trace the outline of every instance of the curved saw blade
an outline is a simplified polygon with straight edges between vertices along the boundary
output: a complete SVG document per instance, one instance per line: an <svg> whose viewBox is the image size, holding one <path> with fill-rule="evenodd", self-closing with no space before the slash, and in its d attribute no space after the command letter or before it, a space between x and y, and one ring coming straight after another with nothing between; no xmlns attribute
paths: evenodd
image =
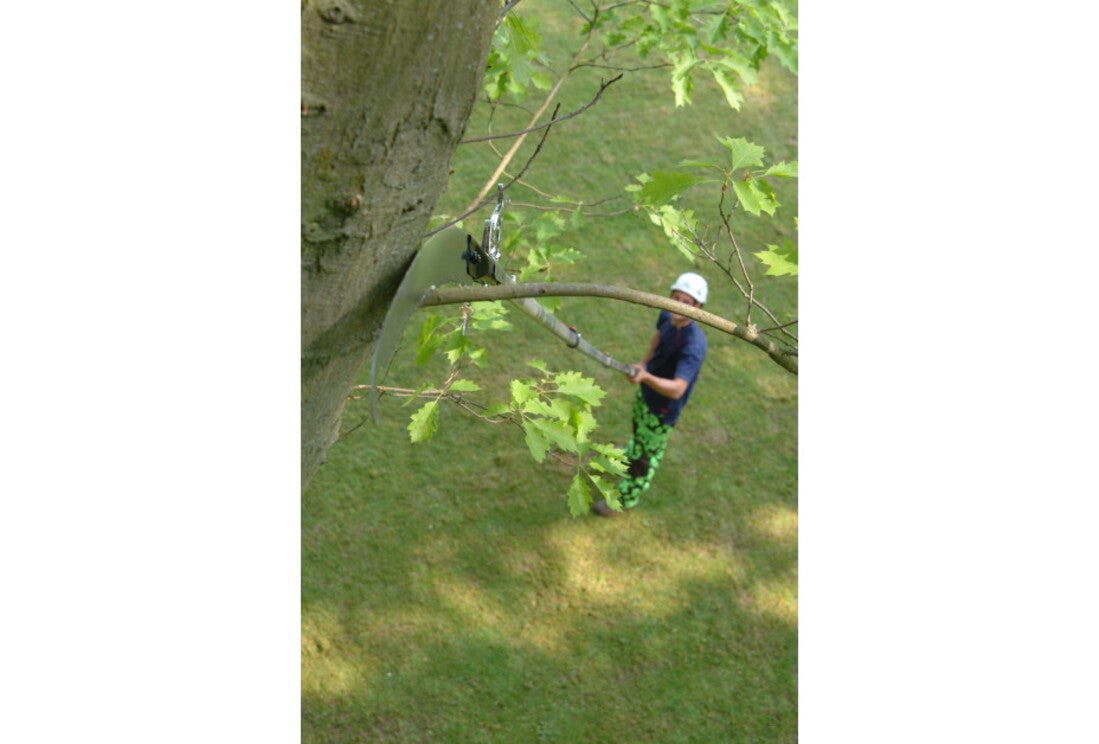
<svg viewBox="0 0 1099 744"><path fill-rule="evenodd" d="M428 239L417 254L405 275L387 312L380 335L375 345L371 363L370 390L371 417L376 422L375 386L380 371L387 369L408 321L424 297L433 287L450 282L468 282L469 278L463 254L467 245L467 233L459 228L449 228Z"/></svg>

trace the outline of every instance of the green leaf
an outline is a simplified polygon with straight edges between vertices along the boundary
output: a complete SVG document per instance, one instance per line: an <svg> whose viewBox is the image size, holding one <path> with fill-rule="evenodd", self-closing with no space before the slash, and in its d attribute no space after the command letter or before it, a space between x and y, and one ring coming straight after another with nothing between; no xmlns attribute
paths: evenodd
<svg viewBox="0 0 1099 744"><path fill-rule="evenodd" d="M538 51L542 40L540 35L535 28L527 24L519 14L511 12L503 19L515 45L525 51L529 50Z"/></svg>
<svg viewBox="0 0 1099 744"><path fill-rule="evenodd" d="M436 335L435 331L445 319L443 316L433 314L428 316L422 323L416 343L415 354L416 365L423 366L445 341L445 335Z"/></svg>
<svg viewBox="0 0 1099 744"><path fill-rule="evenodd" d="M589 466L602 472L606 472L617 477L624 477L628 469L628 463L624 450L608 443L591 443L590 448L599 454L598 458L591 461Z"/></svg>
<svg viewBox="0 0 1099 744"><path fill-rule="evenodd" d="M552 314L555 313L563 307L563 298L559 297L544 297L539 300L543 306Z"/></svg>
<svg viewBox="0 0 1099 744"><path fill-rule="evenodd" d="M785 67L796 76L798 73L798 52L796 43L792 42L787 38L772 33L769 37L770 44L769 49L781 63Z"/></svg>
<svg viewBox="0 0 1099 744"><path fill-rule="evenodd" d="M618 26L622 31L633 34L637 34L644 30L646 26L646 20L640 15L632 15L623 20L618 22ZM605 19L616 15L612 9L611 11L601 14L600 18Z"/></svg>
<svg viewBox="0 0 1099 744"><path fill-rule="evenodd" d="M540 419L534 419L530 422L547 440L561 449L570 452L579 452L579 446L571 427L563 421Z"/></svg>
<svg viewBox="0 0 1099 744"><path fill-rule="evenodd" d="M436 430L438 411L438 399L425 403L425 404L411 416L410 423L407 428L413 443L430 440Z"/></svg>
<svg viewBox="0 0 1099 744"><path fill-rule="evenodd" d="M715 163L709 161L693 160L682 160L678 165L693 167L708 167L720 170L721 166Z"/></svg>
<svg viewBox="0 0 1099 744"><path fill-rule="evenodd" d="M538 397L534 397L527 400L522 404L521 409L524 412L540 416L545 416L554 417L557 415L552 407L547 403Z"/></svg>
<svg viewBox="0 0 1099 744"><path fill-rule="evenodd" d="M597 426L597 422L594 416L588 412L578 409L572 409L572 415L570 419L570 423L576 431L576 438L578 442L583 443L587 442L588 436Z"/></svg>
<svg viewBox="0 0 1099 744"><path fill-rule="evenodd" d="M591 406L599 406L601 399L605 396L605 392L595 383L593 378L585 378L578 372L571 371L555 375L554 380L556 387L556 391L560 394L572 396Z"/></svg>
<svg viewBox="0 0 1099 744"><path fill-rule="evenodd" d="M765 151L763 147L751 143L743 138L733 139L727 136L719 138L719 141L731 150L730 170L735 171L753 165L762 166Z"/></svg>
<svg viewBox="0 0 1099 744"><path fill-rule="evenodd" d="M693 87L692 83L689 77L684 76L682 77L673 77L672 83L672 87L675 98L675 106L679 108L691 103L690 91Z"/></svg>
<svg viewBox="0 0 1099 744"><path fill-rule="evenodd" d="M624 461L626 460L624 449L607 443L593 443L592 449L604 456L611 459L615 459Z"/></svg>
<svg viewBox="0 0 1099 744"><path fill-rule="evenodd" d="M734 83L727 73L723 70L717 67L710 67L715 80L721 87L728 105L735 110L739 110L741 100Z"/></svg>
<svg viewBox="0 0 1099 744"><path fill-rule="evenodd" d="M720 65L735 71L744 83L749 86L755 85L757 77L749 59L733 49L715 47L703 45L703 49L708 52L717 56L709 58L708 63L712 65Z"/></svg>
<svg viewBox="0 0 1099 744"><path fill-rule="evenodd" d="M552 88L553 84L553 79L545 73L536 71L531 74L530 82L536 87L541 90L548 90Z"/></svg>
<svg viewBox="0 0 1099 744"><path fill-rule="evenodd" d="M689 260L693 261L695 256L687 239L682 235L689 232L689 228L693 221L693 214L691 210L682 211L671 205L665 205L656 210L651 210L649 214L651 221L662 228L671 243Z"/></svg>
<svg viewBox="0 0 1099 744"><path fill-rule="evenodd" d="M502 415L511 412L511 405L504 403L496 403L489 406L483 413L483 415L490 418Z"/></svg>
<svg viewBox="0 0 1099 744"><path fill-rule="evenodd" d="M798 251L796 246L790 239L785 239L783 248L769 244L767 251L756 252L755 254L768 268L765 275L798 275Z"/></svg>
<svg viewBox="0 0 1099 744"><path fill-rule="evenodd" d="M599 472L602 472L617 478L622 478L626 476L628 468L624 460L621 462L609 459L594 459L588 463L590 468Z"/></svg>
<svg viewBox="0 0 1099 744"><path fill-rule="evenodd" d="M472 325L473 328L479 330L509 330L514 327L510 322L502 318L496 318L491 320L483 320L479 321L475 320Z"/></svg>
<svg viewBox="0 0 1099 744"><path fill-rule="evenodd" d="M450 386L448 390L462 392L474 392L482 390L477 384L471 381L463 379L456 379Z"/></svg>
<svg viewBox="0 0 1099 744"><path fill-rule="evenodd" d="M518 275L518 282L523 283L529 282L533 278L547 269L543 264L532 263L522 268Z"/></svg>
<svg viewBox="0 0 1099 744"><path fill-rule="evenodd" d="M611 47L616 46L626 40L627 36L623 33L617 31L614 31L603 34L602 41L605 46ZM582 32L586 34L586 31Z"/></svg>
<svg viewBox="0 0 1099 744"><path fill-rule="evenodd" d="M577 250L570 248L558 246L550 246L550 257L553 261L571 264L583 258L584 254Z"/></svg>
<svg viewBox="0 0 1099 744"><path fill-rule="evenodd" d="M570 217L569 222L571 229L577 229L581 228L585 225L586 221L584 217L582 205L577 207Z"/></svg>
<svg viewBox="0 0 1099 744"><path fill-rule="evenodd" d="M581 516L589 510L592 500L587 485L584 481L582 474L578 472L573 478L567 493L567 501L570 512L574 517Z"/></svg>
<svg viewBox="0 0 1099 744"><path fill-rule="evenodd" d="M511 380L510 387L514 407L521 409L527 401L537 397L537 393L528 382L521 380Z"/></svg>
<svg viewBox="0 0 1099 744"><path fill-rule="evenodd" d="M720 40L725 38L728 30L727 16L723 13L712 17L703 28L703 32L710 43Z"/></svg>
<svg viewBox="0 0 1099 744"><path fill-rule="evenodd" d="M464 353L475 348L464 334L458 333L451 335L446 347L445 354L450 365L455 365Z"/></svg>
<svg viewBox="0 0 1099 744"><path fill-rule="evenodd" d="M508 91L517 98L521 98L525 96L526 92L526 87L535 71L533 66L528 59L518 55L514 55L509 59L510 65L508 87Z"/></svg>
<svg viewBox="0 0 1099 744"><path fill-rule="evenodd" d="M550 407L553 417L572 426L572 420L573 412L580 410L573 405L572 406L566 397L555 397L551 402Z"/></svg>
<svg viewBox="0 0 1099 744"><path fill-rule="evenodd" d="M548 212L534 220L534 224L536 232L536 243L543 244L553 237L561 233L565 227L565 221L557 212Z"/></svg>
<svg viewBox="0 0 1099 744"><path fill-rule="evenodd" d="M620 494L616 487L611 486L604 481L601 477L589 474L588 478L592 485L594 485L598 492L607 502L612 509L621 509Z"/></svg>
<svg viewBox="0 0 1099 744"><path fill-rule="evenodd" d="M649 6L649 10L652 17L662 31L666 32L672 27L673 23L666 9L660 5L655 3Z"/></svg>
<svg viewBox="0 0 1099 744"><path fill-rule="evenodd" d="M700 61L692 54L686 53L681 55L668 55L675 64L671 77L673 91L675 95L675 104L677 108L692 103L690 94L693 89L691 74L692 70Z"/></svg>
<svg viewBox="0 0 1099 744"><path fill-rule="evenodd" d="M455 365L464 353L479 366L479 361L485 350L474 345L467 336L461 333L451 332L445 348L445 354L450 365Z"/></svg>
<svg viewBox="0 0 1099 744"><path fill-rule="evenodd" d="M505 231L503 237L502 252L506 255L512 254L521 241L523 236L521 229ZM514 223L521 228L521 225L516 218L505 213L504 217L504 221Z"/></svg>
<svg viewBox="0 0 1099 744"><path fill-rule="evenodd" d="M534 460L539 463L543 462L549 446L546 440L530 420L523 420L522 427L526 433L525 440L528 447Z"/></svg>
<svg viewBox="0 0 1099 744"><path fill-rule="evenodd" d="M768 194L761 186L764 182L753 180L751 181L734 181L732 185L742 207L747 211L758 216L762 210L772 216L775 210L779 206L772 193Z"/></svg>
<svg viewBox="0 0 1099 744"><path fill-rule="evenodd" d="M656 207L667 204L677 199L684 192L693 185L703 180L701 177L689 173L679 172L667 173L656 171L641 190L640 201L645 204Z"/></svg>
<svg viewBox="0 0 1099 744"><path fill-rule="evenodd" d="M765 171L762 175L767 176L775 176L785 178L798 178L798 165L797 160L789 163L781 162L773 165Z"/></svg>

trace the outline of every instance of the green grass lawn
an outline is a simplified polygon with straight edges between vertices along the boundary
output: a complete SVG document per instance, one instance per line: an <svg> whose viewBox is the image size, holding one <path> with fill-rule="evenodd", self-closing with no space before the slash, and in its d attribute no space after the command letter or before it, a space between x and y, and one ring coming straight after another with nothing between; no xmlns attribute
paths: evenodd
<svg viewBox="0 0 1099 744"><path fill-rule="evenodd" d="M439 431L429 443L411 445L405 428L413 407L387 396L379 404L380 422L371 424L366 399L349 400L341 438L302 498L302 737L304 742L528 742L532 741L781 742L797 740L797 380L749 345L709 328L710 356L652 487L628 519L570 518L564 496L572 472L552 460L535 465L517 428L488 425L449 407L441 411ZM775 161L797 159L797 80L769 63L738 114L700 79L693 108L675 109L664 71L615 84L587 114L556 126L525 180L540 189L590 201L620 195L632 176L647 170L671 170L684 157L723 157L717 135L743 136L764 146ZM583 251L587 259L555 273L560 280L620 283L663 295L676 275L693 267L647 221L635 215L589 219L556 241ZM616 373L574 352L514 311L512 333L476 333L492 365L470 373L487 403L505 399L509 376L528 376L530 358L592 376L607 392L595 437L626 445L633 388ZM569 298L558 315L623 361L637 361L647 348L657 311L593 298ZM458 211L469 201L491 172L494 161L487 145L461 146L441 211ZM781 187L778 222L740 216L737 237L748 253L793 235L797 183ZM386 383L406 387L441 377L441 362L417 369L410 357L416 330L427 311L417 311ZM756 272L756 294L785 320L797 317L797 279L766 277ZM713 267L694 264L712 283L707 309L741 323L746 304ZM567 6L545 12L535 3L517 9L540 17L550 52L566 48ZM582 70L561 94L563 113L591 100L600 73ZM493 130L523 127L527 114L501 110ZM513 202L535 202L535 193L516 185ZM465 227L479 235L480 212ZM529 219L539 212L516 206L511 209Z"/></svg>

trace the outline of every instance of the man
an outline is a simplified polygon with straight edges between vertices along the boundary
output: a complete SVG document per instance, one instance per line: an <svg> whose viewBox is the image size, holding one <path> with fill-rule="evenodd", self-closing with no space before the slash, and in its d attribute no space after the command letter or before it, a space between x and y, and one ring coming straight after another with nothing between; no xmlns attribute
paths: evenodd
<svg viewBox="0 0 1099 744"><path fill-rule="evenodd" d="M707 352L707 339L700 327L690 318L665 310L660 313L648 352L641 363L633 366L636 373L629 378L631 383L640 385L633 406L633 435L625 453L629 463L627 475L618 487L622 509L630 509L636 506L642 493L648 489L665 451L671 433L694 388ZM706 302L708 291L707 281L697 273L689 272L679 276L671 288L672 299L694 307L701 307ZM610 507L604 498L592 504L592 511L599 516L610 517L624 513Z"/></svg>

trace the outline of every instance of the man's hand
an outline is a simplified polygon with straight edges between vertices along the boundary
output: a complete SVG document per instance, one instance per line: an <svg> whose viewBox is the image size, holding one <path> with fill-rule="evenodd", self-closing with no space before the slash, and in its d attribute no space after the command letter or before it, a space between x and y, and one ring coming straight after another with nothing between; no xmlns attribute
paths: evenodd
<svg viewBox="0 0 1099 744"><path fill-rule="evenodd" d="M668 398L678 399L684 395L688 386L687 380L680 378L668 379L655 376L647 371L645 363L630 366L635 373L628 377L629 382L633 384L643 383L656 392Z"/></svg>

